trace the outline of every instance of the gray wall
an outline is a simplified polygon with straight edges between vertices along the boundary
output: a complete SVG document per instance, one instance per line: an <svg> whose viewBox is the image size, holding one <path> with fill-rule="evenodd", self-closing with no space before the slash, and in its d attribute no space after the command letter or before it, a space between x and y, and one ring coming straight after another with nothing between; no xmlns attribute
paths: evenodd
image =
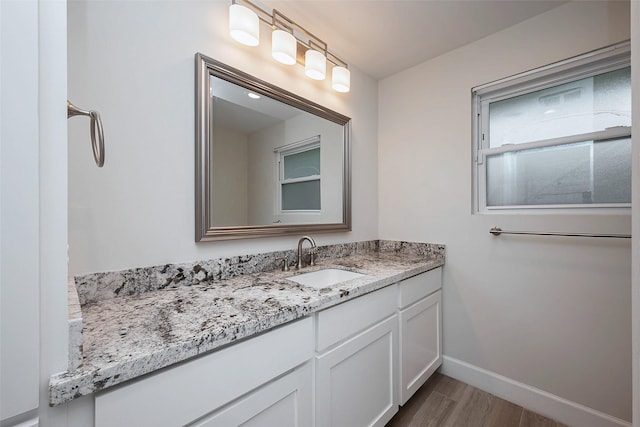
<svg viewBox="0 0 640 427"><path fill-rule="evenodd" d="M379 194L380 238L422 240L447 244L443 299L444 352L450 366L470 365L625 420L631 419L631 311L630 296L631 253L629 241L536 237L492 237L487 232L494 224L507 229L630 233L630 214L472 215L471 87L483 84L629 38L629 2L573 2L385 79L379 83Z"/></svg>
<svg viewBox="0 0 640 427"><path fill-rule="evenodd" d="M214 127L212 137L215 142L212 146L210 154L210 161L212 165L210 183L213 196L211 206L211 223L217 226L244 226L249 225L248 213L249 187L248 177L249 173L249 163L248 159L249 147L248 136L235 130L218 127Z"/></svg>

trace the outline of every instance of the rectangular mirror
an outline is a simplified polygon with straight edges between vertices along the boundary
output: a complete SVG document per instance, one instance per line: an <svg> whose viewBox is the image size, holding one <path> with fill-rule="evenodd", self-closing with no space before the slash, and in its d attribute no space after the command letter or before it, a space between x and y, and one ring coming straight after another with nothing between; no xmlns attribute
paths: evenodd
<svg viewBox="0 0 640 427"><path fill-rule="evenodd" d="M196 241L224 240L329 231L351 231L350 156L350 118L335 112L198 53L196 57Z"/></svg>

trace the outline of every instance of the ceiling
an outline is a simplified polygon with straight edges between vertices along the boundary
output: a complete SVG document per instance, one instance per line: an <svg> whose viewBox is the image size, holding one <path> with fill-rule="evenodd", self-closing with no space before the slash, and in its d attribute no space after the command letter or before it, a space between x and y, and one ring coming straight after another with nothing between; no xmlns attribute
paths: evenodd
<svg viewBox="0 0 640 427"><path fill-rule="evenodd" d="M215 127L235 130L246 134L250 134L275 125L301 114L301 111L297 108L266 96L260 96L240 86L222 79L211 76L210 81L210 88L212 96L212 119Z"/></svg>
<svg viewBox="0 0 640 427"><path fill-rule="evenodd" d="M381 79L528 19L567 2L566 0L339 0L295 0L276 1L264 0L263 5L276 9L327 43L330 51L343 59L349 64L377 79Z"/></svg>

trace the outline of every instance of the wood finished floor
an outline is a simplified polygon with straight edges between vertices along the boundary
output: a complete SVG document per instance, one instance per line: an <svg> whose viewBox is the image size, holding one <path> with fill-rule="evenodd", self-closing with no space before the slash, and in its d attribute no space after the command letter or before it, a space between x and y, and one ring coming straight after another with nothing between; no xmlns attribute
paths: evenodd
<svg viewBox="0 0 640 427"><path fill-rule="evenodd" d="M569 427L563 424L542 416L488 393L444 375L437 373L430 378L398 412L386 427Z"/></svg>

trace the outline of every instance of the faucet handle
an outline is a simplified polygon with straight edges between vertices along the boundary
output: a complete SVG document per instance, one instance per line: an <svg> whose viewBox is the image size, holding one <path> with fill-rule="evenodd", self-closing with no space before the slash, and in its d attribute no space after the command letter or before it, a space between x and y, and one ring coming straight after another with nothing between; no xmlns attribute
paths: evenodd
<svg viewBox="0 0 640 427"><path fill-rule="evenodd" d="M317 252L317 248L316 247L312 247L309 252L310 254L310 261L309 265L311 266L315 266L315 261L314 259Z"/></svg>
<svg viewBox="0 0 640 427"><path fill-rule="evenodd" d="M286 256L282 258L283 264L282 271L289 271L290 269L288 263L288 257Z"/></svg>

